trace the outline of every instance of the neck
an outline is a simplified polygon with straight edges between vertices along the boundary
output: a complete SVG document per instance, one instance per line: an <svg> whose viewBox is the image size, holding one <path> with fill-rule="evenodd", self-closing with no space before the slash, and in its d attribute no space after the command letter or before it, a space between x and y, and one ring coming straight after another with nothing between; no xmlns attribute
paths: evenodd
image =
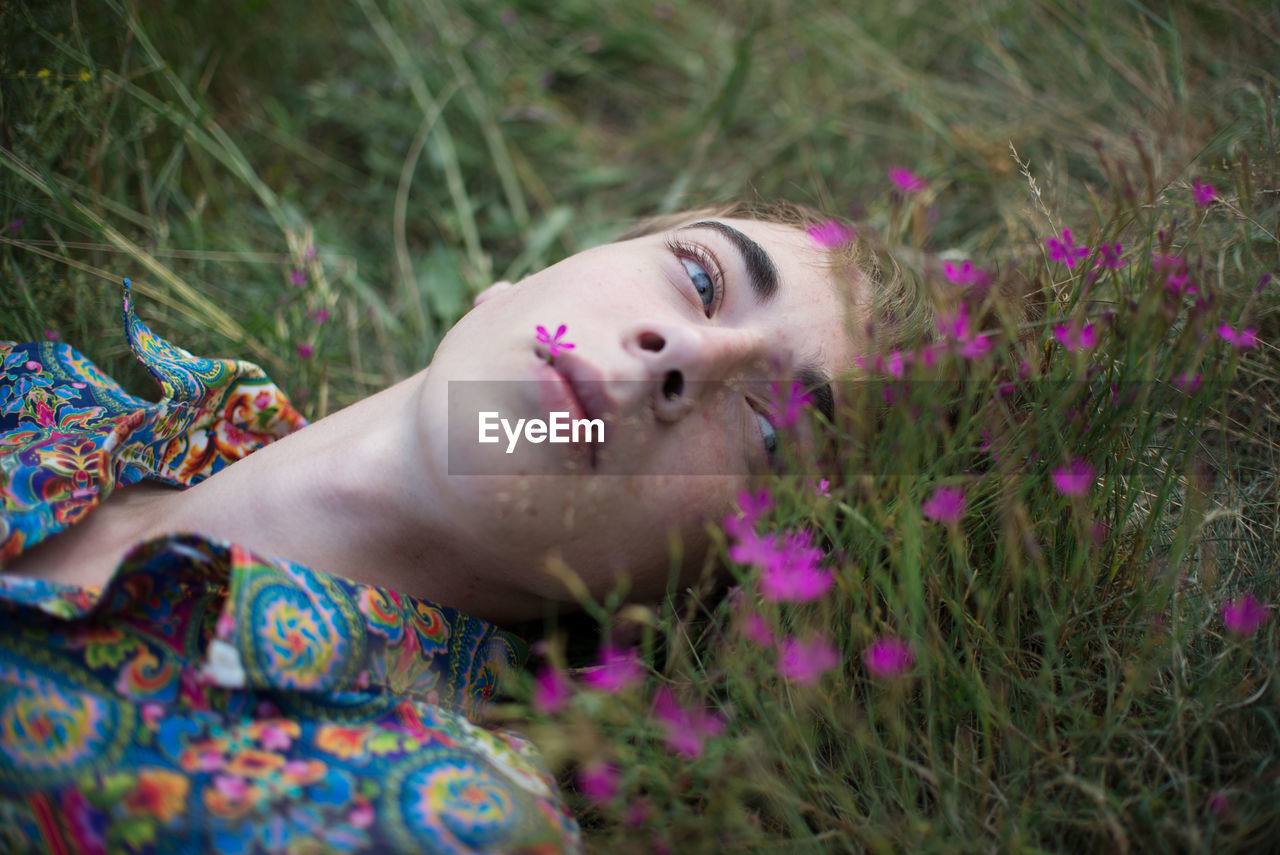
<svg viewBox="0 0 1280 855"><path fill-rule="evenodd" d="M315 569L433 601L496 622L511 622L541 615L541 604L492 576L495 556L487 555L452 514L435 470L439 467L418 420L420 383L413 377L265 447L196 486L172 496L150 516L143 536L188 530L238 543L258 553L292 560Z"/></svg>

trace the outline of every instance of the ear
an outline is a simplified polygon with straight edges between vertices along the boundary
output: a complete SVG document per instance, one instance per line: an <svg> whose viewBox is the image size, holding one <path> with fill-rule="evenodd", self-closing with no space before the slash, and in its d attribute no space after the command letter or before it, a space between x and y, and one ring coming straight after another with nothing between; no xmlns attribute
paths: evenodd
<svg viewBox="0 0 1280 855"><path fill-rule="evenodd" d="M504 291L512 287L512 283L506 280L502 280L494 283L483 290L476 295L473 301L473 306L478 306L484 302Z"/></svg>

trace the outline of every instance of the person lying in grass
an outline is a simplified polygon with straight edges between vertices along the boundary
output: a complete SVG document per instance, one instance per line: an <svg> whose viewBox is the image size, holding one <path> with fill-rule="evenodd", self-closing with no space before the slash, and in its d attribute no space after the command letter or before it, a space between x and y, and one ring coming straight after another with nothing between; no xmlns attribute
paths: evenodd
<svg viewBox="0 0 1280 855"><path fill-rule="evenodd" d="M62 343L0 344L5 380L0 392L0 627L6 696L0 702L0 792L21 841L54 849L151 851L177 840L226 852L273 850L310 838L345 851L503 851L576 847L576 826L529 743L510 731L475 727L506 671L524 660L525 643L496 626L537 617L573 599L560 565L598 595L628 577L632 598L657 598L668 584L675 540L687 573L701 566L710 544L708 522L722 518L749 480L777 463L780 409L760 391L781 376L830 419L838 403L829 379L849 370L863 350L874 299L847 234L739 215L682 217L567 259L516 284L496 283L446 336L426 370L309 426L255 365L195 357L157 337L137 318L126 286L125 317L130 344L165 389L158 405L131 397ZM476 419L485 412L514 424L560 411L605 424L600 442L480 442Z"/></svg>

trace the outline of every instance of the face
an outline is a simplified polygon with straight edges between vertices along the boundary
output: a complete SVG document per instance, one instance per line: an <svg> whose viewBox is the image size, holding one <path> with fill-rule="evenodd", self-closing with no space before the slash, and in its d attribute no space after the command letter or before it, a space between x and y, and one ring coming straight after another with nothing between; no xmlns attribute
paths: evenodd
<svg viewBox="0 0 1280 855"><path fill-rule="evenodd" d="M448 443L432 445L436 470L432 487L446 497L459 529L510 579L501 580L541 596L564 598L563 587L542 571L547 554L559 555L595 594L609 589L620 574L630 576L632 597L654 596L663 590L672 571L671 546L677 542L686 568L700 566L707 546L707 522L721 518L754 474L767 471L782 428L770 413L769 381L799 378L806 387L851 367L855 350L849 331L862 325L851 313L861 283L833 281L815 244L798 228L747 220L727 219L694 223L669 232L589 249L510 286L495 288L446 335L425 375L421 412L430 437L448 436ZM520 419L550 421L553 411L604 424L603 442L534 442L528 433L511 434ZM491 444L479 442L481 413L486 417Z"/></svg>

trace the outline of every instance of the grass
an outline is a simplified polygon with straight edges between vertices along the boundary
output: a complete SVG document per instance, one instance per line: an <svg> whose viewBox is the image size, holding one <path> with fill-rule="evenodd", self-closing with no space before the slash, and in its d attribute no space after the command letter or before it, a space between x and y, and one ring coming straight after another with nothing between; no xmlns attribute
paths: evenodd
<svg viewBox="0 0 1280 855"><path fill-rule="evenodd" d="M0 9L6 43L0 54L0 226L0 278L0 337L61 336L141 395L155 394L118 335L119 278L132 276L147 320L190 351L255 359L315 418L414 372L478 290L604 240L635 216L752 196L813 204L853 222L926 286L945 288L937 261L964 257L1054 294L1044 319L990 326L995 351L977 361L942 355L951 383L918 366L904 378L874 375L853 390L872 402L893 391L877 432L854 431L856 404L832 430L843 468L826 498L800 480L778 479L762 531L808 530L826 548L834 588L816 602L775 604L759 597L757 570L727 562L742 593L722 598L708 586L652 607L588 604L600 621L636 623L647 680L616 695L580 687L555 716L515 703L501 711L531 733L564 781L592 851L1268 851L1280 834L1278 621L1242 638L1223 627L1221 604L1244 591L1277 600L1277 284L1256 285L1280 269L1280 163L1275 115L1280 18L1263 4L990 2L740 3L445 3L433 0L95 4L15 2ZM780 678L774 653L742 635L753 611L779 637L827 636L843 662L810 687ZM658 685L725 721L695 759L672 753L652 705ZM1087 246L1122 242L1127 266L1116 270L1052 262L1044 240L1067 227ZM915 663L903 678L873 679L860 658L876 637L909 642ZM926 519L921 506L941 484L963 488L967 511L952 525ZM1052 470L1083 458L1099 476L1080 497L1055 490ZM1172 298L1152 253L1185 258L1194 293ZM1096 323L1098 344L1070 352L1053 337L1055 325ZM577 783L601 763L617 769L615 799ZM893 192L886 169L906 166L928 182L918 194ZM1260 346L1237 350L1217 334L1220 325L1257 328ZM1217 188L1210 207L1194 204L1193 180ZM971 294L975 314L1002 309ZM1192 394L1171 381L1202 375Z"/></svg>

